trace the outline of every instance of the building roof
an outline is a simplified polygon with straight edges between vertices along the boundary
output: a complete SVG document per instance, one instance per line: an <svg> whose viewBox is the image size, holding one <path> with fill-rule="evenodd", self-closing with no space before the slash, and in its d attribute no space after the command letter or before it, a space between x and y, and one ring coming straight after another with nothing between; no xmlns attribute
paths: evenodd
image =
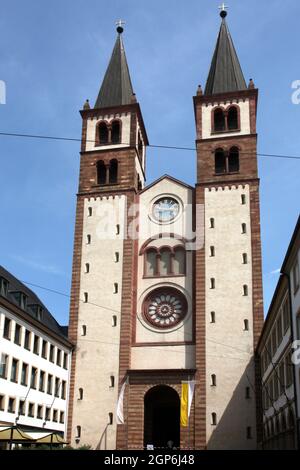
<svg viewBox="0 0 300 470"><path fill-rule="evenodd" d="M101 86L99 94L94 107L96 109L100 108L131 104L134 95L128 66L123 42L121 32L119 32L116 41L108 67Z"/></svg>
<svg viewBox="0 0 300 470"><path fill-rule="evenodd" d="M20 308L20 304L18 301L18 293L24 293L27 297L26 307L23 310L28 316L36 321L38 321L44 326L53 331L57 335L61 336L66 341L68 334L66 326L60 326L36 294L4 268L4 267L0 265L0 278L4 278L8 283L8 293L4 298L14 305ZM42 309L40 319L37 315L36 307L40 307Z"/></svg>
<svg viewBox="0 0 300 470"><path fill-rule="evenodd" d="M223 17L218 38L209 73L204 94L205 95L214 95L214 94L230 92L246 90L247 88L245 80L239 61L226 21L225 16Z"/></svg>
<svg viewBox="0 0 300 470"><path fill-rule="evenodd" d="M281 273L285 273L286 272L286 268L290 258L292 252L296 244L297 237L299 237L300 231L300 217L299 215L297 222L297 223L292 236L287 252L281 268Z"/></svg>
<svg viewBox="0 0 300 470"><path fill-rule="evenodd" d="M171 181L172 182L185 187L188 189L193 190L194 188L186 183L183 182L167 174L164 174L164 175L160 177L148 185L143 188L144 189L140 191L140 194L146 191L162 181L163 180L167 179Z"/></svg>

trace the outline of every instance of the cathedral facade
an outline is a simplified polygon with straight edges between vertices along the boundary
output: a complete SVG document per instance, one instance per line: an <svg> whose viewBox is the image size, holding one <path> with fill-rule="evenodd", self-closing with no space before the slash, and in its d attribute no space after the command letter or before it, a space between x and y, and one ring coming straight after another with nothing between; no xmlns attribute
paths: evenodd
<svg viewBox="0 0 300 470"><path fill-rule="evenodd" d="M90 445L95 449L143 449L149 445L163 449L171 440L177 449L256 449L260 431L259 404L255 392L257 378L254 353L263 322L260 228L256 121L258 92L252 80L246 84L226 20L226 11L221 11L221 26L205 89L198 88L194 101L197 170L196 185L192 186L166 175L146 186L145 166L148 138L140 106L134 94L122 38L123 28L119 24L115 46L94 108L87 101L81 113L83 124L75 232L69 336L75 346L72 363L68 420L68 438L73 445ZM194 381L195 385L188 426L180 427L180 405L181 383ZM117 420L117 405L121 390L125 393L121 404L123 421Z"/></svg>

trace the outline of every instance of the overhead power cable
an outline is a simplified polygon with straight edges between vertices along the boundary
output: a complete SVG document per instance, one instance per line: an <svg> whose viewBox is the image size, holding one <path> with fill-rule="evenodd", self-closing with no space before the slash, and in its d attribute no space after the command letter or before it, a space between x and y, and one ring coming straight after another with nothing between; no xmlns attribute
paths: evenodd
<svg viewBox="0 0 300 470"><path fill-rule="evenodd" d="M76 138L57 136L42 135L30 134L18 133L0 132L0 136L14 137L23 138L36 139L47 140L60 141L77 142L81 142L81 138ZM246 152L240 151L239 154L245 154L249 155L254 154L260 157L300 160L300 156L289 155L277 154L261 153L251 152ZM196 147L176 146L161 145L149 144L149 148L154 148L170 150L191 151L196 152ZM201 148L202 151L211 151L211 148ZM86 142L91 143L95 143L95 140L86 140ZM128 145L128 141L127 143L121 143L118 145Z"/></svg>

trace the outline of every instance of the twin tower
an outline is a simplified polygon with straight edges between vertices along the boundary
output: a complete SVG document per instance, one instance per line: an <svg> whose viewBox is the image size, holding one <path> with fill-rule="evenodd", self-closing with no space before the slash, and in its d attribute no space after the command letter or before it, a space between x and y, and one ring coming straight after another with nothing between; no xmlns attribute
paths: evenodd
<svg viewBox="0 0 300 470"><path fill-rule="evenodd" d="M198 88L194 101L196 132L197 182L193 187L166 174L146 187L145 165L148 140L141 109L133 90L122 38L123 28L118 25L116 42L97 100L92 109L87 101L81 113L83 119L79 187L77 199L69 335L75 345L72 361L68 421L68 438L74 446L91 445L93 449L142 449L148 445L163 449L171 440L177 449L255 449L260 432L260 404L255 392L257 378L254 352L263 322L261 255L256 120L258 91L251 80L247 86L226 22L226 11L221 11L221 26L205 89ZM187 427L180 426L180 398L182 382L195 381L195 389ZM121 388L125 395L119 399Z"/></svg>

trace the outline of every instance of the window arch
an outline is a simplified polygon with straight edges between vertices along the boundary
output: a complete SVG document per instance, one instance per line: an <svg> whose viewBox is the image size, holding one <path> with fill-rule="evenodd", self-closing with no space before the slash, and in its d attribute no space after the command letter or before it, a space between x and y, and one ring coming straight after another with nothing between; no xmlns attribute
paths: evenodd
<svg viewBox="0 0 300 470"><path fill-rule="evenodd" d="M166 275L171 274L171 252L170 248L166 247L160 250L159 267L159 271L160 275Z"/></svg>
<svg viewBox="0 0 300 470"><path fill-rule="evenodd" d="M146 251L145 256L145 275L149 277L154 276L157 274L157 250L152 248L151 248Z"/></svg>
<svg viewBox="0 0 300 470"><path fill-rule="evenodd" d="M186 256L184 247L180 246L174 248L173 266L172 270L174 275L184 275L186 270Z"/></svg>
<svg viewBox="0 0 300 470"><path fill-rule="evenodd" d="M224 112L222 108L218 108L214 110L214 116L213 114L214 122L213 120L214 126L214 131L216 132L220 132L225 131L226 127L225 116Z"/></svg>
<svg viewBox="0 0 300 470"><path fill-rule="evenodd" d="M100 185L106 184L106 167L105 163L101 160L97 162L97 184Z"/></svg>
<svg viewBox="0 0 300 470"><path fill-rule="evenodd" d="M121 124L119 120L114 120L111 125L111 143L116 144L121 142Z"/></svg>
<svg viewBox="0 0 300 470"><path fill-rule="evenodd" d="M228 161L228 171L231 172L238 172L239 170L239 149L236 147L232 147L229 152Z"/></svg>
<svg viewBox="0 0 300 470"><path fill-rule="evenodd" d="M97 130L98 130L96 142L99 142L100 145L105 144L107 144L109 141L109 132L108 127L106 122L103 121L99 123L98 126Z"/></svg>
<svg viewBox="0 0 300 470"><path fill-rule="evenodd" d="M223 149L217 149L215 152L215 173L218 174L222 174L226 173L226 158L225 153Z"/></svg>
<svg viewBox="0 0 300 470"><path fill-rule="evenodd" d="M186 254L184 246L178 245L173 248L168 246L163 246L159 248L153 247L147 248L144 252L144 277L165 276L184 276L186 273Z"/></svg>
<svg viewBox="0 0 300 470"><path fill-rule="evenodd" d="M117 183L118 177L118 160L114 159L110 161L109 172L109 183L113 183L111 184Z"/></svg>
<svg viewBox="0 0 300 470"><path fill-rule="evenodd" d="M239 118L238 109L236 106L232 106L228 109L227 114L227 122L228 130L237 130L239 127Z"/></svg>

